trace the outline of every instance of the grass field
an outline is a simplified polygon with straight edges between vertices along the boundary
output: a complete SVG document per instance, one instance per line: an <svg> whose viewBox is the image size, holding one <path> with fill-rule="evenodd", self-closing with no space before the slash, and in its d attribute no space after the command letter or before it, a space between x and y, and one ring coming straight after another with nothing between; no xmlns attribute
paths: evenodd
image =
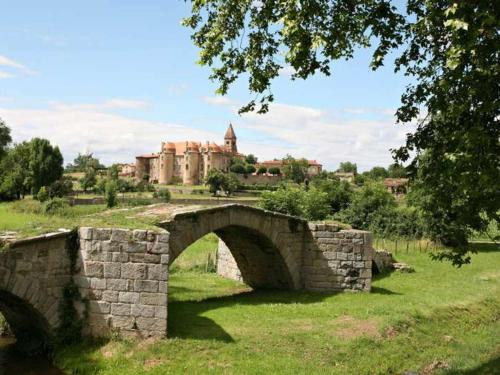
<svg viewBox="0 0 500 375"><path fill-rule="evenodd" d="M71 374L196 374L200 373L249 374L400 374L411 371L427 374L496 374L500 368L500 254L493 245L482 244L469 265L456 269L449 264L432 261L427 254L414 251L399 254L397 259L411 265L417 272L409 274L393 273L374 278L372 293L322 294L286 291L252 291L243 284L223 279L212 273L202 273L192 265L201 264L216 243L213 237L199 241L176 261L178 269L169 276L169 339L136 341L116 338L98 343L84 343L64 348L56 353L56 363Z"/></svg>

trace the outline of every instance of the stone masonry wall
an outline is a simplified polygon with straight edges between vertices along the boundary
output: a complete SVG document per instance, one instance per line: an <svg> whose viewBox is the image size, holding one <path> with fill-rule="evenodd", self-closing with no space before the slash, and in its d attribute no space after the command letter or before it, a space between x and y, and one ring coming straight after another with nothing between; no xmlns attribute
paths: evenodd
<svg viewBox="0 0 500 375"><path fill-rule="evenodd" d="M74 278L83 297L89 300L87 306L80 306L81 311L88 308L88 317L86 333L95 336L104 336L115 330L125 334L139 334L143 336L165 336L167 327L167 308L168 252L168 232L158 232L142 230L79 228L80 244L79 271Z"/></svg>
<svg viewBox="0 0 500 375"><path fill-rule="evenodd" d="M370 290L371 286L372 258L371 232L352 230L339 230L338 224L329 223L309 223L309 231L306 235L304 243L302 271L302 280L304 289L313 291ZM241 275L235 260L226 244L220 240L217 255L217 273L221 276L231 279L241 281Z"/></svg>
<svg viewBox="0 0 500 375"><path fill-rule="evenodd" d="M366 231L352 230L340 230L336 224L330 223L309 223L310 238L306 239L303 257L303 273L304 289L314 291L371 290L372 254L373 254L371 233Z"/></svg>
<svg viewBox="0 0 500 375"><path fill-rule="evenodd" d="M217 254L217 274L223 277L234 280L238 281L242 281L242 276L237 264L227 245L220 238L219 240Z"/></svg>

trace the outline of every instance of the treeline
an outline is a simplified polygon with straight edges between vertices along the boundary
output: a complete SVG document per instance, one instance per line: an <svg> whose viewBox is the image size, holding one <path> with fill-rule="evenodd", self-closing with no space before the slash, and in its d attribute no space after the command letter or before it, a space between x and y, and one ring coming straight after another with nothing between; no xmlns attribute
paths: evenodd
<svg viewBox="0 0 500 375"><path fill-rule="evenodd" d="M69 187L71 183L63 178L63 157L58 147L51 145L49 141L45 139L37 138L13 145L10 130L4 122L0 118L0 200L11 200L23 198L26 195L31 194L36 195L43 186L51 196L56 196L64 193Z"/></svg>

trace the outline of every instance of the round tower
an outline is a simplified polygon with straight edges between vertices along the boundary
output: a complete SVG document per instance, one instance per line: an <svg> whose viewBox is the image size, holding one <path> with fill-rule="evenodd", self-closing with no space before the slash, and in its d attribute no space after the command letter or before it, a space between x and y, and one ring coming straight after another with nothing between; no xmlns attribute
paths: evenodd
<svg viewBox="0 0 500 375"><path fill-rule="evenodd" d="M173 143L162 143L162 151L160 155L159 162L159 184L167 184L171 183L174 170L175 146Z"/></svg>
<svg viewBox="0 0 500 375"><path fill-rule="evenodd" d="M199 175L200 155L199 146L194 142L188 142L187 145L185 155L185 170L183 176L183 183L187 185L194 185L199 184Z"/></svg>

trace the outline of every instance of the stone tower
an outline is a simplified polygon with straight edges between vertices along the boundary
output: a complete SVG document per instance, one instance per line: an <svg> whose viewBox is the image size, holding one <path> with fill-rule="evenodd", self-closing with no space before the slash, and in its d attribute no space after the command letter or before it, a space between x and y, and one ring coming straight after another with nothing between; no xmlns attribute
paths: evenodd
<svg viewBox="0 0 500 375"><path fill-rule="evenodd" d="M158 180L159 184L167 184L171 183L174 171L175 148L175 144L171 143L162 143L162 151L160 155L159 166L159 178Z"/></svg>
<svg viewBox="0 0 500 375"><path fill-rule="evenodd" d="M224 145L225 151L232 154L236 154L237 152L237 144L236 146L237 139L233 128L231 123L230 123L224 137Z"/></svg>
<svg viewBox="0 0 500 375"><path fill-rule="evenodd" d="M183 174L183 183L187 185L195 185L199 184L199 176L200 158L200 154L199 145L194 142L186 142L185 148L186 148L184 160L184 166L185 170Z"/></svg>

